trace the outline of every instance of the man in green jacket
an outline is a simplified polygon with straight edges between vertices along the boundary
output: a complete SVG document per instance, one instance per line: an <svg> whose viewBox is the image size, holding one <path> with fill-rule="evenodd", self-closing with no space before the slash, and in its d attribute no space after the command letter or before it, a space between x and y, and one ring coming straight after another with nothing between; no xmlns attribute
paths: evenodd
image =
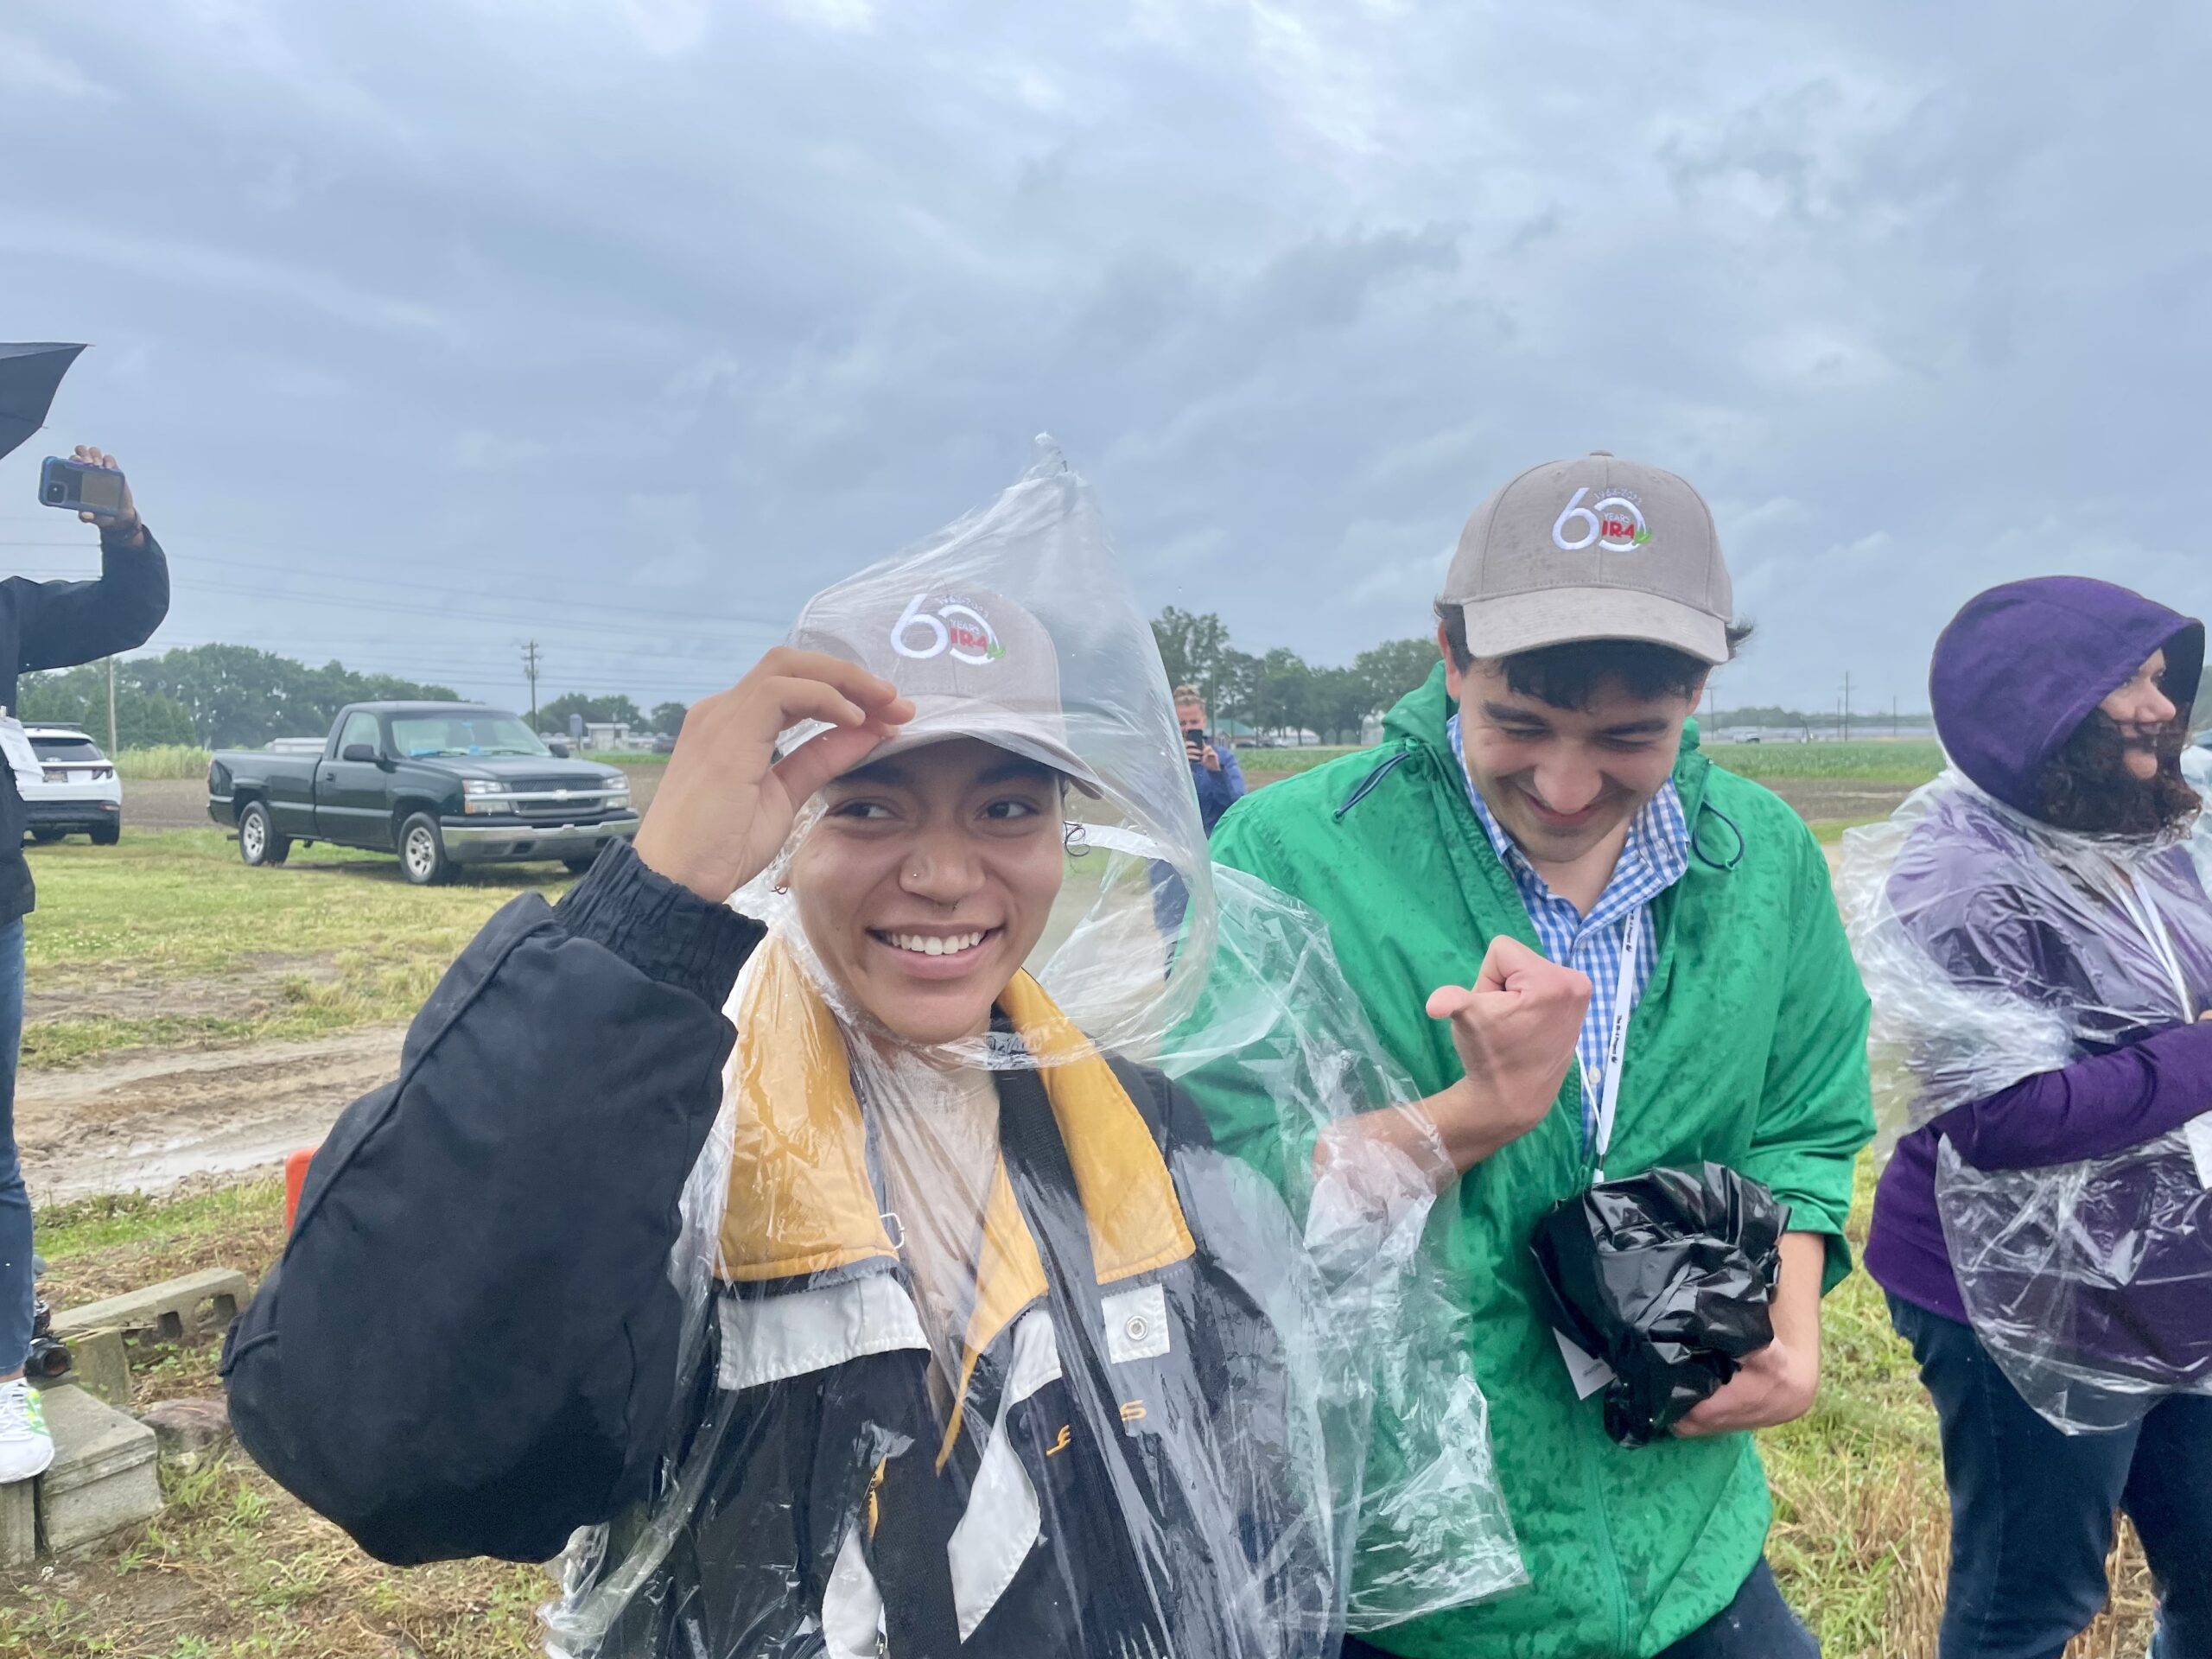
<svg viewBox="0 0 2212 1659"><path fill-rule="evenodd" d="M1819 1649L1783 1601L1763 1557L1772 1505L1750 1431L1802 1416L1818 1387L1821 1299L1851 1268L1844 1236L1857 1154L1872 1135L1863 995L1814 836L1776 795L1710 765L1688 723L1711 667L1728 660L1741 636L1709 508L1683 480L1601 453L1527 470L1470 519L1437 607L1441 663L1386 719L1384 742L1252 794L1222 821L1212 855L1299 898L1326 919L1341 964L1383 1042L1423 1090L1460 1177L1433 1220L1427 1242L1471 1324L1497 1462L1531 1581L1505 1596L1370 1634L1372 1650L1425 1659L1789 1659ZM1707 1159L1762 1182L1791 1207L1770 1344L1659 1444L1627 1450L1606 1436L1599 1402L1537 1311L1529 1236L1541 1215L1596 1181ZM1223 1142L1265 1153L1232 1099L1211 1099ZM1396 1135L1398 1118L1377 1113L1371 1133Z"/></svg>

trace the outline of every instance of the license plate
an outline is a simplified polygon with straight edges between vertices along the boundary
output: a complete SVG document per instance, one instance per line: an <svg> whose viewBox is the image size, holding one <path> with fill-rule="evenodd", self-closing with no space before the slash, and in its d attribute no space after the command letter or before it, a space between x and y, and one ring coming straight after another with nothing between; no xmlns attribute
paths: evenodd
<svg viewBox="0 0 2212 1659"><path fill-rule="evenodd" d="M72 771L67 775L67 781L72 784L83 784L92 780L92 773L84 771Z"/></svg>

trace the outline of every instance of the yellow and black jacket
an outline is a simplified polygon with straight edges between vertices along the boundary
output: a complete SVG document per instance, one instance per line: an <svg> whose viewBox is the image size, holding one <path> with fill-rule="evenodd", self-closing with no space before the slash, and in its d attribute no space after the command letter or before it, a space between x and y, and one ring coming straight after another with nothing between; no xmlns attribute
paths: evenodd
<svg viewBox="0 0 2212 1659"><path fill-rule="evenodd" d="M575 1527L613 1522L604 1573L634 1577L601 1652L642 1659L891 1656L1300 1656L1330 1652L1332 1541L1310 1477L1319 1430L1292 1380L1300 1241L1274 1190L1215 1150L1194 1105L1160 1074L1115 1059L999 1072L1001 1170L986 1217L962 1390L951 1422L931 1396L927 1345L851 1090L821 1075L738 1077L737 1145L709 1319L687 1323L669 1271L683 1189L721 1101L734 1029L719 1012L760 930L672 887L615 847L556 912L524 897L489 923L416 1020L399 1080L351 1107L315 1160L290 1248L233 1332L225 1363L238 1433L264 1468L385 1560L551 1556ZM1020 980L1002 1005L1003 1030L1049 1042L1050 1005ZM798 1174L772 1150L797 1113L815 1151Z"/></svg>

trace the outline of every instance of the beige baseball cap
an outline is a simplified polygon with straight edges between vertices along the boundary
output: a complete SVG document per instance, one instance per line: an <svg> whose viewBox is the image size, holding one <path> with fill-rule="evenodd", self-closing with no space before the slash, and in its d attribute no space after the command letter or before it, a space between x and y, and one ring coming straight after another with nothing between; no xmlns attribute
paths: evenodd
<svg viewBox="0 0 2212 1659"><path fill-rule="evenodd" d="M1697 491L1676 474L1600 452L1532 467L1511 480L1474 512L1463 531L1440 601L1462 607L1470 651L1479 658L1497 658L1548 645L1602 638L1658 642L1716 665L1728 659L1733 594L1710 510Z"/></svg>
<svg viewBox="0 0 2212 1659"><path fill-rule="evenodd" d="M798 649L820 652L853 661L893 684L915 704L915 717L867 757L867 764L946 740L970 736L1027 757L1066 775L1094 796L1103 791L1096 772L1069 747L1057 655L1050 633L1032 613L1001 594L981 588L938 589L889 578L840 583L815 595L803 610L788 643Z"/></svg>

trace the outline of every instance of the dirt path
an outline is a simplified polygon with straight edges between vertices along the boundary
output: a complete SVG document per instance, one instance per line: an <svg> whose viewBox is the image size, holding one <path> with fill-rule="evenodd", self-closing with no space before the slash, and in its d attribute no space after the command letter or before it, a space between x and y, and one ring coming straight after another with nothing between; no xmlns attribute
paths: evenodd
<svg viewBox="0 0 2212 1659"><path fill-rule="evenodd" d="M391 1025L312 1041L267 1044L222 1050L136 1051L116 1060L69 1070L25 1072L19 1082L16 1107L17 1137L31 1198L39 1205L114 1190L164 1191L190 1176L278 1166L288 1151L318 1143L340 1110L355 1097L396 1074L404 1027Z"/></svg>

